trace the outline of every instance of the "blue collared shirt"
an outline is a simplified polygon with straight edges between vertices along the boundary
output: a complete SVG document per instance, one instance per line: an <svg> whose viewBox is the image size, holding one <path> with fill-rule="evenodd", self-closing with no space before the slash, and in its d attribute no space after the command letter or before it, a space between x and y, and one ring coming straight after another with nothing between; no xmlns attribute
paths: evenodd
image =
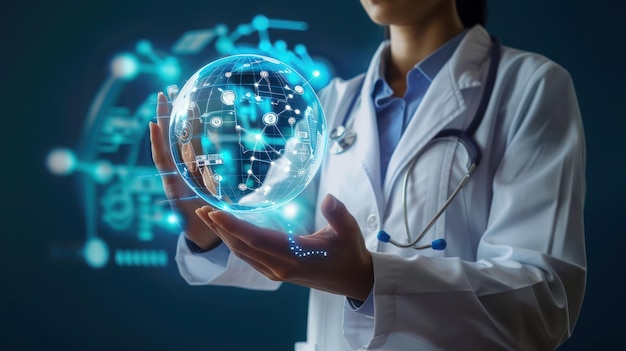
<svg viewBox="0 0 626 351"><path fill-rule="evenodd" d="M393 97L393 91L385 79L385 72L389 59L389 48L379 56L378 69L374 73L372 88L370 92L377 116L379 137L381 164L381 180L384 181L389 161L396 146L408 124L415 113L432 81L457 48L467 31L464 31L451 39L412 68L407 75L407 88L403 97Z"/></svg>

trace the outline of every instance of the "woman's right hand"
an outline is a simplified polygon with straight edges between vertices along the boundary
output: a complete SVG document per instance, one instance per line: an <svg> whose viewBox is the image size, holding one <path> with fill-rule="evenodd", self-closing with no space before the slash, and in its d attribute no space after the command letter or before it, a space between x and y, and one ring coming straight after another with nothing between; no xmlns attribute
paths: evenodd
<svg viewBox="0 0 626 351"><path fill-rule="evenodd" d="M167 98L162 92L158 92L156 112L157 116L157 123L150 122L150 136L153 161L161 176L164 191L170 203L171 208L178 216L182 216L182 227L188 239L204 250L208 250L218 245L222 241L196 214L196 210L207 204L199 198L194 198L195 195L182 179L176 170L174 162L169 151L169 122L170 110Z"/></svg>

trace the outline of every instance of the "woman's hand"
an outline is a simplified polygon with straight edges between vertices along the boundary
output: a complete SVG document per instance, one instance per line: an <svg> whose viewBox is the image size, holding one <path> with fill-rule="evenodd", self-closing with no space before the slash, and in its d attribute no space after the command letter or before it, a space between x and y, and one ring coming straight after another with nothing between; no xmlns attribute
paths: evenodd
<svg viewBox="0 0 626 351"><path fill-rule="evenodd" d="M192 199L195 195L184 182L176 170L174 162L169 151L169 117L170 111L166 96L159 91L156 111L157 115L157 124L151 122L149 127L153 161L161 175L164 190L172 208L178 215L183 217L183 229L187 237L202 249L206 250L217 246L221 240L194 214L195 210L207 204L198 198Z"/></svg>
<svg viewBox="0 0 626 351"><path fill-rule="evenodd" d="M337 294L363 301L368 297L373 285L373 270L371 254L366 248L362 234L356 221L343 204L331 195L327 195L321 206L322 213L330 224L313 234L304 236L291 236L281 232L262 228L241 220L223 211L218 211L206 205L195 212L229 247L233 253L272 280L288 282Z"/></svg>

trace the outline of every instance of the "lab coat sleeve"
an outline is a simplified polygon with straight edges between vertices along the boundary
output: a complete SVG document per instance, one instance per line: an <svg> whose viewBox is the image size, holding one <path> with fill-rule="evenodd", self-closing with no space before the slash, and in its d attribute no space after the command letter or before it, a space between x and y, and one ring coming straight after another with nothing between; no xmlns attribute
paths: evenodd
<svg viewBox="0 0 626 351"><path fill-rule="evenodd" d="M279 282L271 281L263 275L250 267L247 263L232 254L226 245L222 243L212 250L208 252L200 254L191 252L184 239L184 233L181 233L178 241L176 255L176 261L178 266L179 272L188 284L193 285L206 285L233 286L250 289L261 290L274 290L281 286Z"/></svg>
<svg viewBox="0 0 626 351"><path fill-rule="evenodd" d="M555 63L545 62L529 77L521 103L515 105L505 138L505 149L494 173L488 222L477 249L476 261L465 261L458 258L415 256L408 258L382 253L372 253L375 281L373 290L375 314L374 329L366 349L402 350L414 349L437 350L553 350L571 335L583 301L586 278L586 265L583 222L585 147L577 101L569 74ZM353 347L363 347L351 342Z"/></svg>

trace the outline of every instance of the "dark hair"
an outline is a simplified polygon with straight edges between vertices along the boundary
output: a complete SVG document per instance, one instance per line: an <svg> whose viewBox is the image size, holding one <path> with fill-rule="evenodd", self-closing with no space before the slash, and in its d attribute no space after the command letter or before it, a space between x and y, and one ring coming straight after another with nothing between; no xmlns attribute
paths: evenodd
<svg viewBox="0 0 626 351"><path fill-rule="evenodd" d="M457 11L462 23L465 28L470 28L477 24L485 26L487 19L487 0L456 0Z"/></svg>

